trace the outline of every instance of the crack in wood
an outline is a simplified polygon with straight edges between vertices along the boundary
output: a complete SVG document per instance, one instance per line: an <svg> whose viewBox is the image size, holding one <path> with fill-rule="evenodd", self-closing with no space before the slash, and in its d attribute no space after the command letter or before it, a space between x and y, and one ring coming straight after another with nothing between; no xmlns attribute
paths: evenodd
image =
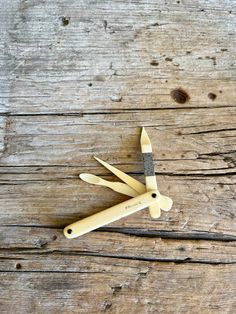
<svg viewBox="0 0 236 314"><path fill-rule="evenodd" d="M210 133L223 132L232 131L236 131L236 128L221 128L223 129L218 129L208 130L193 132L186 133L182 132L182 135L189 135L204 134ZM189 128L193 127L195 126L191 126Z"/></svg>
<svg viewBox="0 0 236 314"><path fill-rule="evenodd" d="M139 237L154 237L170 239L185 240L204 240L209 241L207 240L220 241L231 242L236 241L236 236L232 235L228 235L219 233L200 231L192 231L191 233L187 233L176 231L172 231L150 230L143 229L127 228L120 228L108 227L104 227L102 228L97 229L99 230L95 230L95 232L104 232L113 233L111 232L119 233L136 236Z"/></svg>
<svg viewBox="0 0 236 314"><path fill-rule="evenodd" d="M149 262L162 263L169 263L180 264L184 263L193 264L219 265L229 265L236 264L236 261L229 261L231 262L223 261L201 260L195 259L188 257L182 258L184 259L178 258L160 258L140 256L127 255L117 254L118 255L112 254L107 254L90 252L90 251L85 252L71 251L67 252L59 250L50 250L52 251L42 252L37 252L38 256L47 254L48 255L59 254L62 256L83 256L87 257L91 256L95 257L106 258L125 260L132 260ZM20 254L31 255L36 253L36 252L32 250L31 252L25 252L25 250L20 250L20 251L16 253ZM44 272L45 271L37 270L31 271L24 270L24 272L40 272ZM7 272L7 270L1 271L0 269L0 272ZM16 270L13 271L9 270L9 272L15 272ZM68 272L64 270L60 272ZM20 268L20 272L23 272L21 269ZM51 270L51 272L54 272L54 270ZM0 259L1 261L1 256Z"/></svg>
<svg viewBox="0 0 236 314"><path fill-rule="evenodd" d="M87 110L87 111L83 110L82 112L59 112L33 113L18 113L4 112L0 113L0 116L19 117L30 117L30 116L34 117L41 116L41 117L48 116L56 116L61 117L59 116L68 117L73 116L80 117L87 116L92 115L90 116L97 115L112 115L123 114L126 112L130 112L132 113L146 111L158 111L179 110L185 110L183 111L192 110L197 110L206 109L210 110L217 109L236 108L235 107L234 105L229 105L225 106L200 106L194 107L196 106L172 107L165 107L137 108L122 108L122 110L117 109L113 109L111 108L107 111L97 109L96 112L91 110L91 111Z"/></svg>
<svg viewBox="0 0 236 314"><path fill-rule="evenodd" d="M159 176L182 177L217 177L224 176L228 177L236 175L236 172L232 171L226 172L228 171L217 173L209 173L209 171L218 171L234 169L234 165L229 167L213 168L201 170L202 173L195 173L190 171L200 171L199 169L192 169L186 173L182 173L187 170L182 169L182 172L176 171L177 172L159 171L155 171L155 175ZM51 168L55 167L66 168L74 168L78 167L83 168L88 168L88 166L78 165L62 165L64 164L56 165L45 165L39 164L41 165L28 165L14 166L17 168L32 167ZM74 180L79 178L75 175L74 177L66 177L54 179L36 180L16 180L19 181L28 182L53 181ZM135 171L126 171L127 174L131 175L143 175L143 172ZM128 163L130 164L123 163L121 164L117 163L116 165L118 166L137 165L137 163ZM0 183L8 185L8 181L11 182L14 180L4 180ZM110 176L106 173L98 173L97 176ZM6 166L0 165L0 169L3 168L12 168L13 166ZM30 174L30 172L25 173L21 173L7 172L10 174ZM155 159L156 162L163 161L162 159ZM92 164L89 168L96 168ZM180 159L183 160L193 160L191 159ZM235 162L234 159L231 159L232 162ZM0 173L1 174L5 174L4 172ZM173 161L170 158L169 161ZM179 159L173 159L174 161ZM208 173L204 173L205 170ZM15 182L14 184L19 184Z"/></svg>
<svg viewBox="0 0 236 314"><path fill-rule="evenodd" d="M124 234L132 236L141 237L161 238L165 239L188 240L204 240L208 241L210 240L215 241L232 242L236 241L236 236L232 235L213 232L209 232L196 230L193 230L190 232L171 231L157 230L152 230L132 228L108 227L103 227L92 231L97 233L102 232ZM54 229L59 231L64 228L64 226L52 225L36 225L30 224L32 225L12 224L5 224L4 227L9 228L15 227L20 228L50 229ZM43 248L48 242L41 240L41 242L35 244L39 248Z"/></svg>

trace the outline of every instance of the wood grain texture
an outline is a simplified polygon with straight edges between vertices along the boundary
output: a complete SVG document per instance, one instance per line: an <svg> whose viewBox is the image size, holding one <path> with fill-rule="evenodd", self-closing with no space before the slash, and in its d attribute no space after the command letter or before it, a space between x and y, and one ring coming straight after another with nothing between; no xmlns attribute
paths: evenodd
<svg viewBox="0 0 236 314"><path fill-rule="evenodd" d="M235 50L236 0L212 1L201 0L167 1L163 0L119 1L14 0L10 1L0 0L1 33L0 44L0 294L0 313L173 313L234 314L236 305L236 248L235 189L236 183L236 91ZM80 172L91 172L112 181L116 179L92 158L94 154L144 182L142 158L139 141L140 126L145 126L152 142L155 167L160 192L171 197L175 201L172 210L163 214L159 220L151 220L147 209L74 240L66 240L61 233L65 225L123 201L128 198L102 187L91 186L79 180ZM177 103L172 90L186 92L186 100Z"/></svg>
<svg viewBox="0 0 236 314"><path fill-rule="evenodd" d="M128 198L103 187L91 186L79 180L78 174L84 171L84 167L32 167L2 168L2 184L0 198L1 207L6 209L0 213L2 225L10 225L41 226L62 227L72 222L123 201ZM160 219L156 220L151 219L146 209L113 223L110 227L136 228L141 229L184 232L212 232L235 236L235 176L221 175L216 176L200 175L183 176L159 175L157 177L161 192L174 198L174 204L171 211L163 213ZM98 174L101 167L94 168L90 167L85 169ZM143 175L136 178L143 180Z"/></svg>
<svg viewBox="0 0 236 314"><path fill-rule="evenodd" d="M20 270L7 273L0 273L1 285L7 289L3 289L4 304L2 308L2 313L13 312L20 313L24 311L34 313L46 311L52 313L60 312L67 313L120 313L129 309L129 313L155 313L159 312L178 313L182 312L223 313L226 308L228 313L234 313L235 304L235 274L235 265L197 265L136 261L119 259L92 257L81 257L75 256L71 258L66 256L63 260L59 255L52 256L41 259L31 256L27 259L32 268L37 267L37 272ZM55 265L54 271L42 271L48 264ZM59 267L64 272L58 271ZM17 302L12 302L13 297ZM222 290L222 286L228 287Z"/></svg>
<svg viewBox="0 0 236 314"><path fill-rule="evenodd" d="M20 254L38 254L39 258L58 252L64 257L71 254L81 255L108 256L118 258L143 260L152 261L187 263L224 264L231 264L236 263L235 237L229 237L211 240L210 237L201 239L199 235L196 240L186 239L180 241L181 234L176 234L171 237L171 233L161 237L154 233L148 234L143 231L133 229L129 230L126 229L120 230L92 232L76 240L67 241L62 234L61 229L36 227L2 227L0 236L1 238L1 264L0 271L9 270L13 270L11 261L8 267L5 258L10 254L15 258L16 254L20 259ZM27 260L23 259L22 267L27 270ZM47 265L48 269L53 269L54 265ZM11 238L8 237L9 230L12 230Z"/></svg>

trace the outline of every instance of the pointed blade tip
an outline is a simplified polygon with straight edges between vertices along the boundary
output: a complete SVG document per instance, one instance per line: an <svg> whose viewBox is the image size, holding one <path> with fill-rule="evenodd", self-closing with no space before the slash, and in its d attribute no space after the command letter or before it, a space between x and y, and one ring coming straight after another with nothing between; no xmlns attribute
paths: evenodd
<svg viewBox="0 0 236 314"><path fill-rule="evenodd" d="M141 134L145 134L146 132L145 127L142 127Z"/></svg>
<svg viewBox="0 0 236 314"><path fill-rule="evenodd" d="M144 126L143 128L142 126L141 140L140 138L141 144L151 144L151 142L147 133Z"/></svg>

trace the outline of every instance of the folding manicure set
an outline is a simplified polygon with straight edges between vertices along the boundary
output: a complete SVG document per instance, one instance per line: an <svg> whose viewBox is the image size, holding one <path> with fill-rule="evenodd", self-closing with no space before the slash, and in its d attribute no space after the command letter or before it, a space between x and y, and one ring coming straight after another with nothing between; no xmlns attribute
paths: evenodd
<svg viewBox="0 0 236 314"><path fill-rule="evenodd" d="M79 176L82 180L91 184L95 184L109 187L110 188L117 192L131 197L130 199L121 203L73 223L64 228L64 236L69 239L78 237L91 231L120 219L138 211L148 207L151 217L155 219L159 218L161 214L161 210L168 211L171 209L173 203L171 198L161 194L158 190L154 167L151 142L144 127L142 128L141 137L141 147L144 165L145 185L137 180L99 158L95 157L96 160L119 178L123 182L111 182L94 175L84 173Z"/></svg>

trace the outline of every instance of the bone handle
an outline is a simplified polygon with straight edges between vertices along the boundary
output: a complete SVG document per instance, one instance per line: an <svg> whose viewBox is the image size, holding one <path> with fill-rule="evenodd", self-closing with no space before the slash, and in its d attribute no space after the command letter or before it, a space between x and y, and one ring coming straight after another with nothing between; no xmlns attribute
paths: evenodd
<svg viewBox="0 0 236 314"><path fill-rule="evenodd" d="M97 213L74 223L68 226L64 229L64 233L65 237L69 239L77 237L103 226L115 221L121 218L125 217L142 209L149 206L154 203L160 201L160 196L159 191L153 190L133 198L114 206Z"/></svg>

